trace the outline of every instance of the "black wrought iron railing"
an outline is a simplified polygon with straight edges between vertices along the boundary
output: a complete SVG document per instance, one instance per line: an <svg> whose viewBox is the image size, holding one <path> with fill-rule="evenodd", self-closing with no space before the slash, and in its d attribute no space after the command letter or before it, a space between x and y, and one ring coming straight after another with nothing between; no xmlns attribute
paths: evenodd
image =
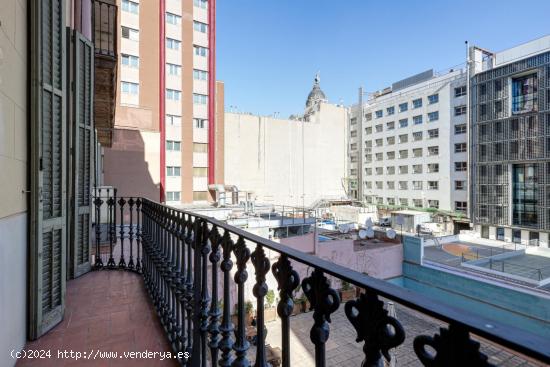
<svg viewBox="0 0 550 367"><path fill-rule="evenodd" d="M265 301L268 290L266 277L270 271L276 279L279 297L277 312L281 322L281 366L291 366L292 347L290 336L295 290L301 286L312 311L310 338L315 348L314 359L316 366L326 366L326 344L329 339L331 316L342 304L339 294L331 285L331 277L362 289L357 298L347 302L344 307L346 317L357 332L356 343L364 343L364 366L383 366L383 358L389 358L388 350L398 347L408 338L414 338L413 349L419 361L425 366L491 366L488 357L480 351L479 338L543 363L550 363L550 344L547 340L513 327L480 317L476 313L443 304L401 287L368 276L272 241L206 216L173 208L142 198L116 198L116 191L97 191L94 202L96 207L95 269L126 269L141 273L173 350L181 356L179 362L185 366L250 366L253 359L255 366L269 366L265 344L258 341L253 355L248 338L246 282L252 283L255 302L255 332L257 341L265 340ZM409 335L399 320L390 315L384 305L384 300L390 300L445 323L436 335ZM301 280L295 267L302 263L313 269ZM278 253L275 258L267 255L266 251ZM253 270L255 277L249 280L249 270Z"/></svg>
<svg viewBox="0 0 550 367"><path fill-rule="evenodd" d="M117 8L116 1L112 0L93 0L93 33L94 35L93 40L96 55L108 56L113 58L117 58L117 32L118 28L117 21Z"/></svg>

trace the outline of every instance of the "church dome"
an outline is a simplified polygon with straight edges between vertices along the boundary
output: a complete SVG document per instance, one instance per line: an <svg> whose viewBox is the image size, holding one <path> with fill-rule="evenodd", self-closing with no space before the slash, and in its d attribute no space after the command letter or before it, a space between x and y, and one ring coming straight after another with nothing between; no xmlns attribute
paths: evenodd
<svg viewBox="0 0 550 367"><path fill-rule="evenodd" d="M326 102L327 101L326 97L324 93L321 89L319 83L320 85L320 78L318 73L315 78L313 87L311 91L308 96L306 103L306 107L309 107L315 104L320 101Z"/></svg>

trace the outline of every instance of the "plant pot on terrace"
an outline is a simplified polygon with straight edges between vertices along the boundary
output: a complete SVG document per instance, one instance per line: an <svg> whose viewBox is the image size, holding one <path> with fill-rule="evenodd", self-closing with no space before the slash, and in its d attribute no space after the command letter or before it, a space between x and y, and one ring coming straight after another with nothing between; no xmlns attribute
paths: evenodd
<svg viewBox="0 0 550 367"><path fill-rule="evenodd" d="M355 288L345 281L342 281L342 287L340 290L340 294L341 302L346 302L355 298L356 294L356 292Z"/></svg>

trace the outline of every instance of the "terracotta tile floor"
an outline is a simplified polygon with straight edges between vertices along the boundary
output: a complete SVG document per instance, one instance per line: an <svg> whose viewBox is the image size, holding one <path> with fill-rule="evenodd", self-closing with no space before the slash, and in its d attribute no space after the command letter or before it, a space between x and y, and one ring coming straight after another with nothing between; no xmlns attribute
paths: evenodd
<svg viewBox="0 0 550 367"><path fill-rule="evenodd" d="M51 350L51 359L20 359L17 366L147 366L174 366L178 364L173 360L127 358L120 355L124 352L171 352L170 347L146 290L140 275L124 271L105 271L92 272L67 283L67 300L64 321L38 340L27 343L26 350ZM100 351L105 352L117 352L117 358L98 358L89 360L61 359L57 358L58 352L64 350L85 353Z"/></svg>

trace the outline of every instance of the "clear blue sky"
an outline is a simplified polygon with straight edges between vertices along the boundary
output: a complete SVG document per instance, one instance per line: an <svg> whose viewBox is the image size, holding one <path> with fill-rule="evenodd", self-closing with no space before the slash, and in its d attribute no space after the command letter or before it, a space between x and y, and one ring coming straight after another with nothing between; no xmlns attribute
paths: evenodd
<svg viewBox="0 0 550 367"><path fill-rule="evenodd" d="M346 105L356 102L358 86L363 85L367 91L373 91L389 85L395 81L428 69L441 70L465 61L465 40L484 48L499 51L550 33L550 0L362 0L217 0L217 78L225 82L226 94L225 107L236 105L240 111L269 115L279 111L282 117L302 112L316 72L321 70L321 86L331 102L343 101Z"/></svg>

